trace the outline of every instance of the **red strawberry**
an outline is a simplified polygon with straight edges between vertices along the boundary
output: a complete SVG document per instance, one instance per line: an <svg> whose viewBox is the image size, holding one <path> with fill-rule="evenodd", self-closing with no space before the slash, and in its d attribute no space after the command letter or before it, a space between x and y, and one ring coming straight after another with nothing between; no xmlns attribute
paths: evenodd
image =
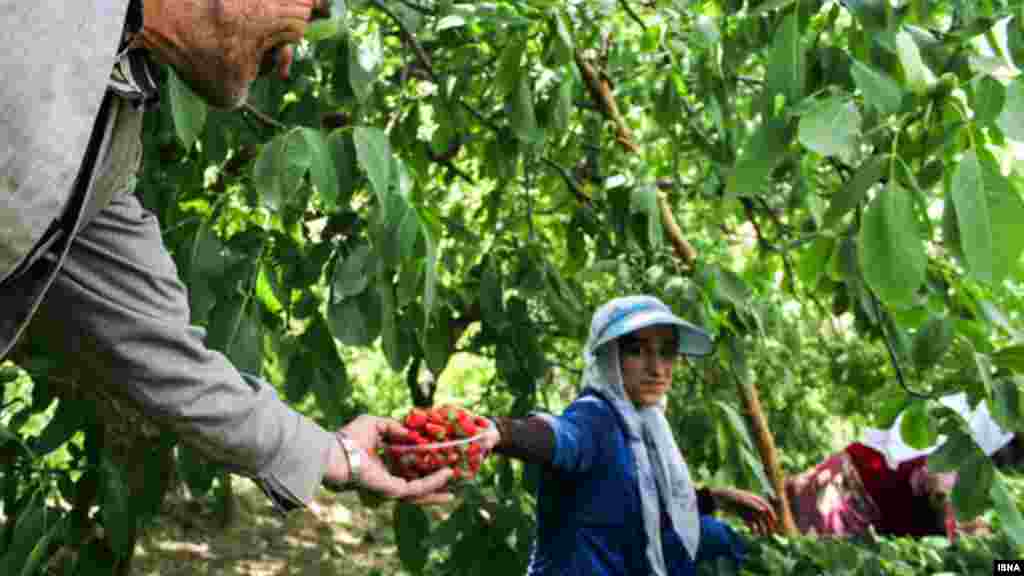
<svg viewBox="0 0 1024 576"><path fill-rule="evenodd" d="M419 429L427 422L427 415L425 411L419 408L414 408L405 416L404 424L407 428L414 429Z"/></svg>
<svg viewBox="0 0 1024 576"><path fill-rule="evenodd" d="M474 457L479 457L482 450L480 445L475 442L470 443L467 449L467 453L471 459Z"/></svg>
<svg viewBox="0 0 1024 576"><path fill-rule="evenodd" d="M473 420L477 427L481 429L485 429L490 427L490 422L485 418L481 416L474 416Z"/></svg>
<svg viewBox="0 0 1024 576"><path fill-rule="evenodd" d="M420 445L427 444L430 442L427 439L417 432L412 432L409 436L413 443Z"/></svg>
<svg viewBox="0 0 1024 576"><path fill-rule="evenodd" d="M459 462L460 456L458 450L453 448L448 451L447 456L447 460L449 464L455 464Z"/></svg>
<svg viewBox="0 0 1024 576"><path fill-rule="evenodd" d="M453 478L457 480L458 479L463 475L463 471L460 468L457 467L453 468Z"/></svg>
<svg viewBox="0 0 1024 576"><path fill-rule="evenodd" d="M446 429L442 426L429 422L425 424L425 431L427 435L438 440L444 440L447 435Z"/></svg>
<svg viewBox="0 0 1024 576"><path fill-rule="evenodd" d="M469 417L464 417L460 419L459 418L457 426L459 437L468 438L475 436L477 433L477 427Z"/></svg>

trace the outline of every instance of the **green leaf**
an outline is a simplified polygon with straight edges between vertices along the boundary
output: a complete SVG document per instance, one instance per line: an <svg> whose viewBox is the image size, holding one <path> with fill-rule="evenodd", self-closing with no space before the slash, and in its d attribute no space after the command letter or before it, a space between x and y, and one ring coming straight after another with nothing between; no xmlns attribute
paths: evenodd
<svg viewBox="0 0 1024 576"><path fill-rule="evenodd" d="M921 449L927 448L936 442L938 433L934 423L929 416L927 405L920 401L912 404L903 414L900 427L900 433L903 441L914 448Z"/></svg>
<svg viewBox="0 0 1024 576"><path fill-rule="evenodd" d="M339 354L330 330L322 317L318 317L304 335L305 343L311 353L311 360L315 359L314 368L317 372L311 387L317 402L317 407L324 412L324 424L329 430L344 425L346 418L346 400L351 396L352 388L344 362Z"/></svg>
<svg viewBox="0 0 1024 576"><path fill-rule="evenodd" d="M995 475L995 470L990 459L979 451L968 458L959 468L957 481L952 491L952 502L956 512L957 519L962 521L972 519L981 514L988 503L989 494Z"/></svg>
<svg viewBox="0 0 1024 576"><path fill-rule="evenodd" d="M366 288L375 269L372 265L372 256L369 244L359 244L343 261L339 259L336 263L333 281L333 298L337 301L359 294Z"/></svg>
<svg viewBox="0 0 1024 576"><path fill-rule="evenodd" d="M988 170L983 167L983 177L988 191L989 211L991 222L993 243L992 248L993 283L1001 282L1017 269L1021 255L1024 250L1024 230L1020 227L1024 219L1024 204L1014 187L1004 175Z"/></svg>
<svg viewBox="0 0 1024 576"><path fill-rule="evenodd" d="M992 363L1000 369L1009 371L1018 374L1024 374L1024 345L1015 345L1013 346L1005 347L992 354Z"/></svg>
<svg viewBox="0 0 1024 576"><path fill-rule="evenodd" d="M137 515L132 506L132 501L127 482L120 467L116 466L109 458L105 457L101 461L101 469L100 480L102 492L100 511L103 522L105 538L111 543L114 553L122 557L130 557L133 553L137 526L136 521Z"/></svg>
<svg viewBox="0 0 1024 576"><path fill-rule="evenodd" d="M904 73L904 78L908 88L918 95L925 95L937 81L935 75L922 59L919 49L912 35L905 30L900 30L894 35L894 39L897 55Z"/></svg>
<svg viewBox="0 0 1024 576"><path fill-rule="evenodd" d="M44 499L37 493L29 501L19 515L12 531L6 533L11 539L4 555L0 557L0 573L7 574L21 574L35 547L40 539L44 537L49 526L56 521L55 515L49 512L46 508Z"/></svg>
<svg viewBox="0 0 1024 576"><path fill-rule="evenodd" d="M677 87L675 83L674 74L667 74L664 79L662 87L654 106L654 118L659 125L664 129L668 129L674 124L681 120L682 100Z"/></svg>
<svg viewBox="0 0 1024 576"><path fill-rule="evenodd" d="M1007 91L1005 86L997 80L989 76L985 76L978 81L974 91L974 100L972 104L974 112L974 122L979 125L984 126L996 121L999 117L1007 100Z"/></svg>
<svg viewBox="0 0 1024 576"><path fill-rule="evenodd" d="M279 135L263 146L253 166L253 183L262 195L264 204L270 209L276 211L280 209L301 185L306 174L310 170L313 160L313 153L301 129L297 129Z"/></svg>
<svg viewBox="0 0 1024 576"><path fill-rule="evenodd" d="M1019 432L1024 431L1024 395L1021 390L1021 377L1014 376L999 379L994 383L993 394L990 404L992 418L1004 429Z"/></svg>
<svg viewBox="0 0 1024 576"><path fill-rule="evenodd" d="M852 62L851 73L857 86L862 93L865 101L877 110L881 114L892 114L900 111L903 95L903 90L897 82L882 71L876 70L853 58Z"/></svg>
<svg viewBox="0 0 1024 576"><path fill-rule="evenodd" d="M919 235L910 193L891 181L889 186L875 197L866 209L859 237L859 259L865 281L885 302L899 305L911 302L925 278L927 259L924 243Z"/></svg>
<svg viewBox="0 0 1024 576"><path fill-rule="evenodd" d="M855 173L841 190L834 195L824 216L822 226L827 229L834 226L849 212L858 206L865 196L870 187L879 181L883 175L889 158L884 156L871 156L860 165Z"/></svg>
<svg viewBox="0 0 1024 576"><path fill-rule="evenodd" d="M389 141L385 132L377 128L364 126L358 126L354 129L353 138L357 157L359 162L367 172L371 184L377 195L380 206L387 206L387 199L390 193L390 187L392 180L392 153Z"/></svg>
<svg viewBox="0 0 1024 576"><path fill-rule="evenodd" d="M429 322L436 304L439 278L438 264L439 258L439 240L442 234L440 222L434 215L425 209L421 209L417 213L426 247L424 294L423 303L425 322Z"/></svg>
<svg viewBox="0 0 1024 576"><path fill-rule="evenodd" d="M378 260L377 273L377 291L380 295L381 307L381 344L386 357L393 371L400 372L404 366L400 350L399 333L397 323L397 308L396 310L394 288L391 277L391 271L384 265L383 261Z"/></svg>
<svg viewBox="0 0 1024 576"><path fill-rule="evenodd" d="M434 319L424 331L424 336L420 344L424 351L424 355L428 368L433 375L441 375L448 363L451 352L450 347L451 332L450 319L446 309L442 309L439 314L434 315Z"/></svg>
<svg viewBox="0 0 1024 576"><path fill-rule="evenodd" d="M394 506L394 516L393 520L399 557L405 569L415 574L422 573L426 565L430 549L428 542L430 531L430 521L425 511L414 503L400 502Z"/></svg>
<svg viewBox="0 0 1024 576"><path fill-rule="evenodd" d="M967 459L981 453L971 436L958 429L955 433L950 434L946 441L934 452L927 457L928 472L939 473L956 471Z"/></svg>
<svg viewBox="0 0 1024 576"><path fill-rule="evenodd" d="M835 97L817 103L808 113L803 115L799 121L798 136L800 142L807 148L823 156L838 156L844 158L852 157L856 151L859 142L861 117L858 109L853 103L843 98Z"/></svg>
<svg viewBox="0 0 1024 576"><path fill-rule="evenodd" d="M767 182L773 169L785 155L787 150L785 121L779 119L769 119L761 123L745 145L727 181L727 197L734 198L739 195L748 196L756 195Z"/></svg>
<svg viewBox="0 0 1024 576"><path fill-rule="evenodd" d="M211 348L223 352L237 368L258 375L262 367L262 323L253 313L249 299L236 296L219 300L210 315L207 345Z"/></svg>
<svg viewBox="0 0 1024 576"><path fill-rule="evenodd" d="M976 153L972 150L965 153L955 168L952 180L952 199L955 205L961 245L970 276L981 282L992 282L994 278L993 243L988 197L979 162Z"/></svg>
<svg viewBox="0 0 1024 576"><path fill-rule="evenodd" d="M559 11L552 14L550 25L551 31L550 48L549 52L551 67L563 66L572 62L573 58L574 44L571 35L563 17Z"/></svg>
<svg viewBox="0 0 1024 576"><path fill-rule="evenodd" d="M815 287L822 274L826 271L828 262L833 252L835 245L835 239L828 236L820 236L813 241L807 252L800 257L797 264L797 274L801 281L810 288Z"/></svg>
<svg viewBox="0 0 1024 576"><path fill-rule="evenodd" d="M353 142L352 132L337 130L326 137L332 158L332 162L338 181L336 188L338 195L335 201L335 206L347 206L351 197L357 170L357 156Z"/></svg>
<svg viewBox="0 0 1024 576"><path fill-rule="evenodd" d="M310 154L310 178L324 204L324 208L328 211L334 210L337 206L339 195L339 181L337 172L334 165L334 155L326 139L321 131L308 128L302 128L301 132L305 138Z"/></svg>
<svg viewBox="0 0 1024 576"><path fill-rule="evenodd" d="M1010 491L1003 475L995 471L990 487L989 493L1000 521L1000 525L1018 550L1024 548L1024 521L1016 500Z"/></svg>
<svg viewBox="0 0 1024 576"><path fill-rule="evenodd" d="M564 134L569 128L570 117L574 107L573 98L573 79L571 74L566 74L558 85L557 93L555 95L555 102L549 122L549 126L552 133L557 134Z"/></svg>
<svg viewBox="0 0 1024 576"><path fill-rule="evenodd" d="M917 331L912 342L911 355L919 371L930 368L937 363L950 347L955 336L955 328L953 322L948 317L936 317L931 319Z"/></svg>
<svg viewBox="0 0 1024 576"><path fill-rule="evenodd" d="M171 111L177 136L186 150L191 150L193 146L203 131L207 114L207 105L203 99L192 91L170 66L168 69L168 89Z"/></svg>
<svg viewBox="0 0 1024 576"><path fill-rule="evenodd" d="M526 75L526 71L521 68L521 61L526 48L525 40L518 38L513 38L504 48L499 58L495 82L499 94L504 96L512 94L516 90L522 75Z"/></svg>
<svg viewBox="0 0 1024 576"><path fill-rule="evenodd" d="M372 343L363 309L359 300L355 298L347 298L331 305L328 309L328 320L333 336L344 344L350 346L368 346Z"/></svg>
<svg viewBox="0 0 1024 576"><path fill-rule="evenodd" d="M803 98L806 80L806 59L801 40L798 16L795 11L785 17L777 30L767 66L765 91L770 103L774 101L775 95L782 94L788 106L793 106Z"/></svg>
<svg viewBox="0 0 1024 576"><path fill-rule="evenodd" d="M647 240L653 249L658 250L662 245L662 235L661 214L658 199L658 188L652 183L645 183L634 187L631 197L631 212L645 214L647 225Z"/></svg>
<svg viewBox="0 0 1024 576"><path fill-rule="evenodd" d="M1017 76L1009 85L1006 90L1006 96L1004 105L995 123L1007 137L1019 141L1024 141L1024 80Z"/></svg>
<svg viewBox="0 0 1024 576"><path fill-rule="evenodd" d="M352 38L349 37L349 48L348 52L349 58L348 68L349 82L353 92L359 102L365 102L372 93L373 85L376 78L376 71L383 59L383 51L379 35L375 32L361 39L353 47Z"/></svg>
<svg viewBox="0 0 1024 576"><path fill-rule="evenodd" d="M517 80L515 88L509 99L510 115L509 121L512 131L519 139L527 143L537 143L543 139L543 134L539 128L536 119L531 82L528 74L523 73Z"/></svg>
<svg viewBox="0 0 1024 576"><path fill-rule="evenodd" d="M83 426L86 421L86 415L84 411L89 409L81 404L68 400L63 400L58 402L57 408L49 422L38 437L31 439L28 444L33 453L43 456L52 452L70 440ZM2 445L3 434L0 434L0 445Z"/></svg>

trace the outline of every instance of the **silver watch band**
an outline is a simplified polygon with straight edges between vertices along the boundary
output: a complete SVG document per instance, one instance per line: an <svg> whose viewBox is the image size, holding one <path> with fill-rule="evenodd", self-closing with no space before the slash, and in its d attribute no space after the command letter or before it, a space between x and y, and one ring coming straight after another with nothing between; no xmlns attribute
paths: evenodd
<svg viewBox="0 0 1024 576"><path fill-rule="evenodd" d="M362 450L356 445L354 441L341 431L337 431L335 435L345 454L349 465L349 477L346 485L350 486L358 484L362 465Z"/></svg>

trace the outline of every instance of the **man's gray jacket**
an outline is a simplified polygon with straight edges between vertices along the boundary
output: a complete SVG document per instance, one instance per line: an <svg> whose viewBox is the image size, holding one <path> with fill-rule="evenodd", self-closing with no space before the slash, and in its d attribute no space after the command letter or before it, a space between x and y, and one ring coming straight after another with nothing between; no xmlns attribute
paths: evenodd
<svg viewBox="0 0 1024 576"><path fill-rule="evenodd" d="M114 95L100 111L122 33L129 0L0 0L4 25L0 35L0 361L32 319L26 340L42 342L88 386L100 386L135 403L145 414L179 432L182 438L237 470L254 478L277 502L289 507L309 501L321 480L334 436L281 402L268 384L240 375L224 356L205 348L202 331L190 326L186 292L162 241L157 220L140 205L132 190L141 154L142 111ZM79 170L91 138L98 151L92 170Z"/></svg>

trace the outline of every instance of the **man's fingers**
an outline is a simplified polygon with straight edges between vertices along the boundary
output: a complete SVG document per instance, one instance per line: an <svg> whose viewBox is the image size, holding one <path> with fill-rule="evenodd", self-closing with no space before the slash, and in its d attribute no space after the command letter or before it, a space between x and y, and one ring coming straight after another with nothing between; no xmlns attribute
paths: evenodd
<svg viewBox="0 0 1024 576"><path fill-rule="evenodd" d="M292 46L285 46L275 50L278 74L281 80L288 80L290 73L290 67L293 61L294 52Z"/></svg>
<svg viewBox="0 0 1024 576"><path fill-rule="evenodd" d="M424 477L407 482L402 498L414 498L438 492L443 488L452 477L453 471L449 468L444 468Z"/></svg>
<svg viewBox="0 0 1024 576"><path fill-rule="evenodd" d="M414 498L407 500L411 503L422 506L446 504L452 502L454 499L454 495L449 492L442 492Z"/></svg>

